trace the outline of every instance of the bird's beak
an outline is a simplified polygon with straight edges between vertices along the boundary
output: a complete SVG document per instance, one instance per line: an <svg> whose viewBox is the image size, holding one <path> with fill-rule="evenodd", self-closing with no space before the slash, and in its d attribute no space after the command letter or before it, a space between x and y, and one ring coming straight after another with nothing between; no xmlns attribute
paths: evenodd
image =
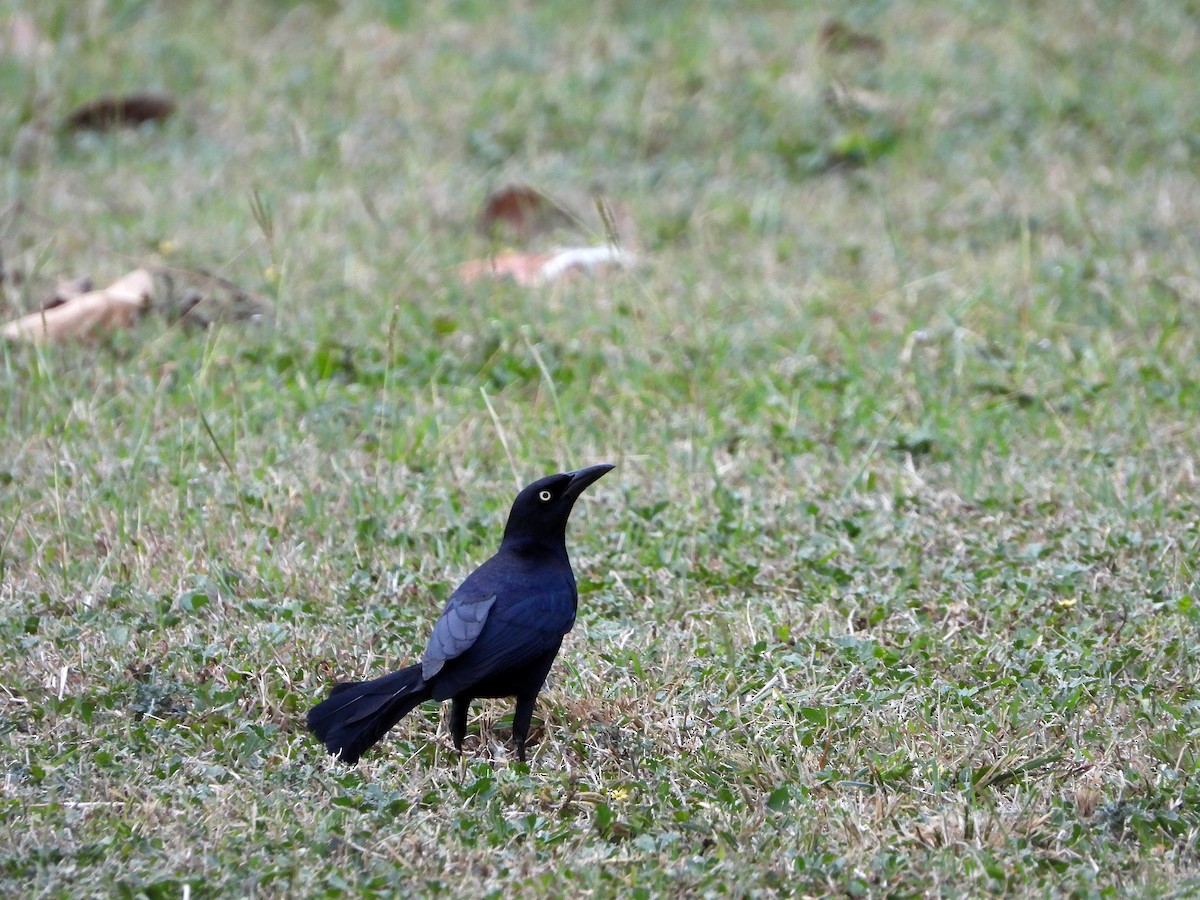
<svg viewBox="0 0 1200 900"><path fill-rule="evenodd" d="M611 464L601 464L569 472L570 480L565 493L576 499L585 489L615 467Z"/></svg>

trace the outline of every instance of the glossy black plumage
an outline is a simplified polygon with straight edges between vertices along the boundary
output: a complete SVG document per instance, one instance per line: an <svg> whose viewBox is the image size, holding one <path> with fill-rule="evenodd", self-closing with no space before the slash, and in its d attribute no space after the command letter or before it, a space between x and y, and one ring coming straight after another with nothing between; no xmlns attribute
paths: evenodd
<svg viewBox="0 0 1200 900"><path fill-rule="evenodd" d="M572 507L582 491L614 467L607 464L542 478L522 490L514 500L498 552L467 577L449 599L434 629L420 664L369 681L340 684L308 714L307 725L331 753L352 764L406 714L425 700L452 700L451 731L456 748L461 751L471 699L515 696L513 732L519 760L525 761L525 747L534 704L566 633L574 626L578 595L565 544L565 529Z"/></svg>

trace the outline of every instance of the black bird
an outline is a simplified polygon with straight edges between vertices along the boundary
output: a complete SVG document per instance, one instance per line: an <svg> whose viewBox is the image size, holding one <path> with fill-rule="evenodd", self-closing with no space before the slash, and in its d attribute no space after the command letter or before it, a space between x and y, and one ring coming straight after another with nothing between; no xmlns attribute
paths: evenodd
<svg viewBox="0 0 1200 900"><path fill-rule="evenodd" d="M435 627L420 663L369 681L341 683L307 715L307 725L329 751L352 765L408 712L426 700L452 700L450 729L456 749L461 751L472 699L516 696L513 731L518 757L523 763L533 706L566 633L574 626L578 601L577 588L565 545L565 530L573 505L584 490L614 467L604 464L539 479L522 490L514 500L498 552L468 576L450 597Z"/></svg>

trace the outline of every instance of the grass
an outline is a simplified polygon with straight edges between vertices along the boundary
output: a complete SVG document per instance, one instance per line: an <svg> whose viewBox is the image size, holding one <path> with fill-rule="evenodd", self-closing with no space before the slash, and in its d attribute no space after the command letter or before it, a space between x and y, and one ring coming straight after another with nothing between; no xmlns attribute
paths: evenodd
<svg viewBox="0 0 1200 900"><path fill-rule="evenodd" d="M1197 460L1200 454L1197 28L1185 5L853 4L838 14L885 41L886 53L821 50L822 11L789 4L536 5L362 3L76 4L16 0L0 18L31 17L46 52L0 58L0 176L0 248L7 271L4 318L28 311L52 279L90 273L101 283L145 262L213 270L274 303L274 321L187 330L156 316L94 348L0 345L0 805L0 892L9 895L655 895L1188 894L1200 890L1200 740ZM568 537L581 587L580 616L539 703L531 765L509 759L506 702L482 705L459 760L433 707L415 712L358 768L330 763L300 723L334 680L378 673L416 656L450 588L493 550L515 486L546 472L601 461L619 463L578 508ZM471 223L489 189L524 180L585 210L593 193L625 209L637 226L642 264L630 274L532 289L458 283L454 266L490 250ZM53 124L99 91L168 89L181 110L163 125L103 134L62 134Z"/></svg>

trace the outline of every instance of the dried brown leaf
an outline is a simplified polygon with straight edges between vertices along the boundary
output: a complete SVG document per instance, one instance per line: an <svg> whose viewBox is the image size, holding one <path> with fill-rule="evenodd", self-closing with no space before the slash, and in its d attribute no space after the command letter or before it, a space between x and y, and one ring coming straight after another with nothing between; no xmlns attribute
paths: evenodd
<svg viewBox="0 0 1200 900"><path fill-rule="evenodd" d="M152 121L160 121L170 116L176 107L174 101L168 94L152 92L139 92L125 95L101 97L74 110L63 122L68 129L109 129L120 126L135 126Z"/></svg>
<svg viewBox="0 0 1200 900"><path fill-rule="evenodd" d="M898 105L894 100L884 93L848 85L835 79L826 89L823 99L829 108L840 113L859 116L866 115L885 115L898 116Z"/></svg>
<svg viewBox="0 0 1200 900"><path fill-rule="evenodd" d="M473 260L463 263L458 270L460 278L465 282L471 283L488 277L497 278L511 277L518 284L529 286L539 283L539 273L551 254L537 254L517 252L504 252L485 259Z"/></svg>
<svg viewBox="0 0 1200 900"><path fill-rule="evenodd" d="M615 247L614 246L568 248L546 253L505 252L486 259L474 260L464 263L458 268L459 277L465 282L471 283L486 278L510 278L520 285L534 286L584 274L604 274L615 268L629 267L635 260L632 255Z"/></svg>
<svg viewBox="0 0 1200 900"><path fill-rule="evenodd" d="M155 272L158 285L155 292L156 307L170 320L180 320L185 324L206 327L215 323L241 321L257 322L273 319L273 309L268 301L243 289L229 280L200 269L159 269Z"/></svg>
<svg viewBox="0 0 1200 900"><path fill-rule="evenodd" d="M853 29L842 20L835 18L827 19L821 29L819 39L821 48L827 53L835 55L842 54L859 53L872 56L882 56L885 52L884 42L877 37Z"/></svg>
<svg viewBox="0 0 1200 900"><path fill-rule="evenodd" d="M77 278L59 281L55 288L53 294L46 299L42 306L43 310L53 308L92 291L94 286L90 276L82 276Z"/></svg>
<svg viewBox="0 0 1200 900"><path fill-rule="evenodd" d="M56 306L30 314L5 324L0 333L5 338L44 343L92 337L101 332L130 327L149 305L154 289L154 280L150 272L144 269L137 269L127 274L104 289L81 294Z"/></svg>
<svg viewBox="0 0 1200 900"><path fill-rule="evenodd" d="M528 185L509 185L491 194L477 216L477 229L483 235L493 237L502 232L521 241L527 241L535 235L574 224L575 218L561 206L545 194Z"/></svg>

